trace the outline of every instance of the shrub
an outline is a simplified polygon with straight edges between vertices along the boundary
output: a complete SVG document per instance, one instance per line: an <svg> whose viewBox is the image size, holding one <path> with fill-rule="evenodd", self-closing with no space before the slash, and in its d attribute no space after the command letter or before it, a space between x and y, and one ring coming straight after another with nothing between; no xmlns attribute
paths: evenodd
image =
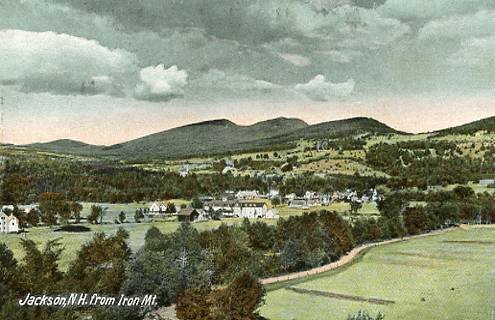
<svg viewBox="0 0 495 320"><path fill-rule="evenodd" d="M378 313L376 317L370 316L368 312L366 311L361 310L356 313L357 314L352 315L348 315L347 320L382 320L384 319L384 315L380 313Z"/></svg>

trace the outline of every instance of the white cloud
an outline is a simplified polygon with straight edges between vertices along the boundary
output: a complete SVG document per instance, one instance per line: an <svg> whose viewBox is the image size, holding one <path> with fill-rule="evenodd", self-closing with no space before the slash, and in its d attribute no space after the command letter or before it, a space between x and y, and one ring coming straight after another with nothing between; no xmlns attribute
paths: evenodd
<svg viewBox="0 0 495 320"><path fill-rule="evenodd" d="M360 51L346 50L341 51L337 50L327 50L329 51L322 50L318 50L313 52L316 54L323 55L328 57L331 61L344 64L350 63L354 61L356 59L362 56L362 54Z"/></svg>
<svg viewBox="0 0 495 320"><path fill-rule="evenodd" d="M134 96L138 99L157 101L166 101L179 96L183 96L183 89L187 84L188 73L184 70L180 70L175 65L165 70L165 66L161 64L156 66L151 66L141 69L140 74L140 79L141 81L136 87Z"/></svg>
<svg viewBox="0 0 495 320"><path fill-rule="evenodd" d="M228 90L242 94L258 91L269 91L282 88L281 86L267 81L257 79L244 75L227 73L221 70L216 69L212 69L195 80L190 85L197 88L207 89L211 91L220 90Z"/></svg>
<svg viewBox="0 0 495 320"><path fill-rule="evenodd" d="M88 83L91 88L83 94L116 93L119 87L129 80L130 75L135 71L135 56L123 50L106 48L97 42L65 34L59 34L52 32L33 32L18 30L1 30L0 35L0 48L0 81L16 84L22 91L50 92L58 94L76 94L81 92ZM97 85L105 83L101 88Z"/></svg>
<svg viewBox="0 0 495 320"><path fill-rule="evenodd" d="M446 17L458 14L464 14L486 8L493 8L494 5L493 0L415 0L387 0L385 4L378 8L378 11L397 18L407 20L417 20L424 21Z"/></svg>
<svg viewBox="0 0 495 320"><path fill-rule="evenodd" d="M286 61L294 65L302 67L307 66L311 64L311 60L301 55L296 54L284 53L278 53L278 55Z"/></svg>
<svg viewBox="0 0 495 320"><path fill-rule="evenodd" d="M474 14L464 15L457 15L429 22L419 31L418 37L423 40L445 38L450 39L454 39L474 37L483 37L495 34L495 11L481 10Z"/></svg>
<svg viewBox="0 0 495 320"><path fill-rule="evenodd" d="M491 72L492 68L495 63L495 35L490 37L480 38L475 38L463 41L461 49L449 57L447 61L450 65L458 67L477 67L482 68L487 67L489 68L484 70Z"/></svg>
<svg viewBox="0 0 495 320"><path fill-rule="evenodd" d="M299 84L295 85L294 89L299 92L305 95L309 98L313 100L320 101L327 101L333 98L338 98L350 96L354 90L355 83L353 79L349 79L348 81L340 83L334 83L326 80L325 76L320 74L316 76L308 82L303 84Z"/></svg>

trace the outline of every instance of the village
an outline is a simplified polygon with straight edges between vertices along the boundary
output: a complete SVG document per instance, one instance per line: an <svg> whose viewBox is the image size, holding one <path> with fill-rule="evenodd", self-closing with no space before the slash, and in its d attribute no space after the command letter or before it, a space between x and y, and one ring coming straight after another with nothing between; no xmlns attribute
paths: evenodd
<svg viewBox="0 0 495 320"><path fill-rule="evenodd" d="M290 209L303 211L317 207L322 207L338 203L357 203L361 204L370 203L375 204L384 197L375 189L371 189L367 192L359 196L357 192L351 189L330 193L320 193L308 191L301 195L293 193L282 196L278 190L272 189L265 194L257 190L241 190L237 191L227 190L219 197L215 197L208 195L201 196L194 198L190 201L184 201L179 205L175 205L171 202L161 201L153 201L149 206L139 209L146 221L152 221L158 219L170 219L175 217L177 222L199 222L213 220L221 220L231 218L266 219L277 219L281 217L277 208L283 206ZM18 215L40 214L39 202L34 204L14 206L15 205L3 205L0 212L0 233L17 233L23 231ZM89 222L88 217L82 216L80 220ZM43 221L29 226L44 225ZM108 207L103 207L103 211L107 211ZM127 204L121 204L124 208ZM60 218L57 224L61 223Z"/></svg>

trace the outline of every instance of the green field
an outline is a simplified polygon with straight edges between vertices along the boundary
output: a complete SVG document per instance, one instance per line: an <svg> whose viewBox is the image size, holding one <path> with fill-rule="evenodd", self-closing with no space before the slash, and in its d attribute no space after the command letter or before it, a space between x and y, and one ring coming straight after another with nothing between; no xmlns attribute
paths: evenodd
<svg viewBox="0 0 495 320"><path fill-rule="evenodd" d="M23 254L20 242L21 238L29 239L35 241L40 247L48 240L59 238L61 243L65 249L62 254L60 262L60 266L62 270L66 270L69 264L75 257L81 245L90 240L95 232L104 232L107 234L114 234L118 228L122 227L128 231L130 236L128 243L133 252L137 250L144 244L144 238L147 231L150 227L155 226L164 233L169 233L175 231L180 224L174 219L173 221L160 221L145 223L106 224L100 225L94 225L86 224L92 231L75 233L71 232L56 232L57 227L50 228L48 227L42 227L30 228L26 234L0 234L0 243L5 243L11 249L18 260L22 258ZM194 223L193 226L199 231L216 228L222 223L231 224L240 224L243 220L239 218L233 218L231 219L225 219L221 221L207 221ZM276 220L264 219L266 223L271 224L276 223Z"/></svg>
<svg viewBox="0 0 495 320"><path fill-rule="evenodd" d="M281 218L285 218L290 216L294 216L301 215L306 212L317 211L322 210L335 211L341 214L345 215L349 214L351 208L349 203L340 201L341 202L333 202L326 206L317 206L309 208L310 209L292 208L288 207L286 204L275 207L279 214ZM364 205L359 209L358 213L363 216L379 216L379 211L377 208L376 203L372 202L362 204Z"/></svg>
<svg viewBox="0 0 495 320"><path fill-rule="evenodd" d="M495 228L475 228L467 231L459 229L444 234L402 242L372 249L350 266L302 280L277 285L269 286L265 304L260 311L262 315L272 320L321 320L345 320L347 315L363 309L373 314L382 312L387 320L403 319L408 320L461 320L492 319L495 306ZM325 293L333 293L395 301L393 304L383 305L340 298L332 298L311 293L296 293L290 287L315 290Z"/></svg>

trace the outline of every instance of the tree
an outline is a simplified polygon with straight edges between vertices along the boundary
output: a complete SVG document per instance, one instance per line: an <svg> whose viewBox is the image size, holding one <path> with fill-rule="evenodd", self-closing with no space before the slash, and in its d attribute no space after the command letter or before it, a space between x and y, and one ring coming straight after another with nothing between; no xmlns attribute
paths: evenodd
<svg viewBox="0 0 495 320"><path fill-rule="evenodd" d="M54 225L57 221L57 215L59 215L63 221L67 221L70 214L67 203L61 193L51 192L41 193L39 199L39 209L41 213L41 218L44 223L50 226Z"/></svg>
<svg viewBox="0 0 495 320"><path fill-rule="evenodd" d="M79 223L81 218L80 214L83 208L83 207L80 203L73 201L71 202L70 202L69 206L72 216L75 220L76 223Z"/></svg>
<svg viewBox="0 0 495 320"><path fill-rule="evenodd" d="M264 302L265 291L263 287L253 276L248 273L243 273L232 281L227 288L213 293L214 298L213 309L210 315L211 318L217 320L229 319L236 320L256 320L258 316L257 310Z"/></svg>
<svg viewBox="0 0 495 320"><path fill-rule="evenodd" d="M3 305L7 302L8 298L12 292L15 288L17 283L17 262L14 257L12 251L8 248L6 244L0 242L0 311Z"/></svg>
<svg viewBox="0 0 495 320"><path fill-rule="evenodd" d="M344 220L338 213L324 210L319 212L319 218L321 222L326 233L334 240L335 246L336 254L339 255L349 252L354 246L354 240L351 229L349 223Z"/></svg>
<svg viewBox="0 0 495 320"><path fill-rule="evenodd" d="M402 238L406 233L403 218L402 216L396 216L394 217L390 217L388 218L384 217L380 217L378 223L382 227L383 235L386 238Z"/></svg>
<svg viewBox="0 0 495 320"><path fill-rule="evenodd" d="M14 208L11 214L16 217L19 221L19 224L22 229L24 229L26 225L26 222L27 216L24 210L20 209L17 205L14 205Z"/></svg>
<svg viewBox="0 0 495 320"><path fill-rule="evenodd" d="M487 193L482 194L478 195L478 201L480 205L480 210L481 220L486 223L491 223L495 222L495 198L491 195Z"/></svg>
<svg viewBox="0 0 495 320"><path fill-rule="evenodd" d="M280 262L283 270L287 271L295 270L300 260L302 260L301 255L302 257L301 249L297 241L290 239L285 242L281 251L280 252Z"/></svg>
<svg viewBox="0 0 495 320"><path fill-rule="evenodd" d="M212 307L211 290L207 288L192 288L186 290L177 298L176 311L176 315L178 319L191 320L202 320L209 319Z"/></svg>
<svg viewBox="0 0 495 320"><path fill-rule="evenodd" d="M405 210L404 215L404 224L406 229L409 234L414 235L418 234L422 232L427 229L428 225L428 221L427 216L423 207L410 207Z"/></svg>
<svg viewBox="0 0 495 320"><path fill-rule="evenodd" d="M119 292L125 279L125 266L131 252L126 242L129 236L128 232L121 228L119 228L116 234L111 236L107 236L103 233L96 233L90 242L83 245L78 252L77 257L71 264L68 271L67 283L64 284L65 287L84 292L94 292L111 294L115 294Z"/></svg>
<svg viewBox="0 0 495 320"><path fill-rule="evenodd" d="M63 276L62 272L58 269L59 259L63 250L58 239L51 240L47 241L42 252L39 250L35 242L31 240L21 239L21 245L24 252L24 256L18 272L19 280L18 278L19 288L22 293L31 293L54 292L57 288Z"/></svg>
<svg viewBox="0 0 495 320"><path fill-rule="evenodd" d="M140 208L135 211L134 219L136 223L140 223L143 218L144 220L144 215L142 209Z"/></svg>
<svg viewBox="0 0 495 320"><path fill-rule="evenodd" d="M397 193L387 195L386 199L379 201L377 206L379 210L381 215L388 218L401 215L403 211L407 205L407 202L401 194Z"/></svg>
<svg viewBox="0 0 495 320"><path fill-rule="evenodd" d="M103 213L103 209L101 206L97 205L93 205L92 204L90 213L87 218L89 222L93 224L97 224L99 219L101 221Z"/></svg>
<svg viewBox="0 0 495 320"><path fill-rule="evenodd" d="M176 310L178 319L185 320L251 320L260 319L257 311L264 302L265 291L262 285L258 283L256 279L248 273L242 273L231 282L226 288L213 290L209 288L194 288L185 290L177 300L177 306Z"/></svg>
<svg viewBox="0 0 495 320"><path fill-rule="evenodd" d="M164 212L168 213L173 214L171 213L176 213L176 208L173 202L168 202L167 204L166 211Z"/></svg>
<svg viewBox="0 0 495 320"><path fill-rule="evenodd" d="M29 223L33 227L38 225L40 217L40 213L39 212L36 208L32 208L27 214L26 219L27 223Z"/></svg>
<svg viewBox="0 0 495 320"><path fill-rule="evenodd" d="M140 250L129 263L126 280L122 291L129 295L156 294L159 305L168 305L175 302L178 295L190 288L206 288L211 286L214 269L211 255L208 250L203 249L198 242L198 232L188 224L182 224L176 231L170 234L163 234L156 228L150 228L146 234L144 248Z"/></svg>
<svg viewBox="0 0 495 320"><path fill-rule="evenodd" d="M456 186L453 191L455 195L460 199L458 200L464 200L472 198L475 196L475 193L472 188L460 185L458 186Z"/></svg>
<svg viewBox="0 0 495 320"><path fill-rule="evenodd" d="M293 170L293 164L291 163L286 163L282 165L281 170L283 172L288 172Z"/></svg>
<svg viewBox="0 0 495 320"><path fill-rule="evenodd" d="M193 197L191 202L191 206L195 209L201 209L203 208L203 204L198 197Z"/></svg>
<svg viewBox="0 0 495 320"><path fill-rule="evenodd" d="M124 211L121 211L119 214L119 221L120 223L124 223L126 220L126 215Z"/></svg>
<svg viewBox="0 0 495 320"><path fill-rule="evenodd" d="M362 208L362 203L358 201L351 201L350 205L351 209L351 212L354 214L352 215L357 215L359 210Z"/></svg>
<svg viewBox="0 0 495 320"><path fill-rule="evenodd" d="M248 234L249 242L249 247L255 250L267 251L273 248L275 241L275 228L263 222L259 221L252 223L246 217L242 223L241 228Z"/></svg>
<svg viewBox="0 0 495 320"><path fill-rule="evenodd" d="M273 206L277 206L281 204L281 200L280 197L276 196L277 197L273 197L271 200L272 207Z"/></svg>

